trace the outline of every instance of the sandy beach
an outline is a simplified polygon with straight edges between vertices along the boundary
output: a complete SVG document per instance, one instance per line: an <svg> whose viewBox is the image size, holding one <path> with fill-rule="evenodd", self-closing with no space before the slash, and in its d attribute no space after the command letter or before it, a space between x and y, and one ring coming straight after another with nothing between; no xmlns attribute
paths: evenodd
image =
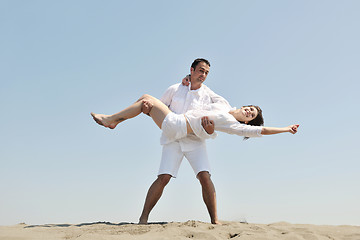
<svg viewBox="0 0 360 240"><path fill-rule="evenodd" d="M20 224L12 226L0 226L0 240L70 240L74 239L79 240L159 240L171 239L173 240L192 239L216 240L225 239L249 239L253 240L278 239L299 240L303 239L326 240L330 239L335 240L339 239L344 240L360 240L360 226L336 226L318 225L292 224L284 222L269 224L260 224L233 222L225 222L220 226L197 221L188 221L186 222L154 223L147 225L139 225L131 223L117 223L103 222L72 224L54 224L34 225Z"/></svg>

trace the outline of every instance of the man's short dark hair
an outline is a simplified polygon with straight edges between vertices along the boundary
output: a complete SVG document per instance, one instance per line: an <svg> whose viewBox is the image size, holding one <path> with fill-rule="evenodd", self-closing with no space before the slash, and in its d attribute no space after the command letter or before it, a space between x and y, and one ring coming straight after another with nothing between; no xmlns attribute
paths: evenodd
<svg viewBox="0 0 360 240"><path fill-rule="evenodd" d="M191 66L195 71L196 67L200 62L204 62L206 64L210 67L210 62L207 60L203 58L199 58L195 59Z"/></svg>

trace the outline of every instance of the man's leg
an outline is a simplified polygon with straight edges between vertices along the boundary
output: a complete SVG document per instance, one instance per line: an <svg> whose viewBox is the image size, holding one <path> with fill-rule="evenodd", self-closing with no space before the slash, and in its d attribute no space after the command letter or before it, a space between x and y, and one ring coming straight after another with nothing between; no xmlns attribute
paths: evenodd
<svg viewBox="0 0 360 240"><path fill-rule="evenodd" d="M203 199L206 205L211 219L211 223L216 224L220 224L219 219L218 221L217 211L216 194L214 185L211 179L209 172L205 171L201 171L197 176L199 180L202 187L202 193Z"/></svg>
<svg viewBox="0 0 360 240"><path fill-rule="evenodd" d="M183 158L183 154L181 150L180 144L177 142L173 142L163 146L162 153L161 161L157 179L153 183L149 189L145 201L143 210L139 220L139 224L145 224L148 222L148 218L151 211L158 201L162 195L163 191L165 187L169 182L172 177L176 177L181 163Z"/></svg>
<svg viewBox="0 0 360 240"><path fill-rule="evenodd" d="M188 160L201 184L202 188L202 193L203 199L207 208L211 219L211 223L216 224L221 224L218 220L217 211L216 195L215 188L210 176L210 165L205 144L200 145L195 149L185 153L185 156Z"/></svg>
<svg viewBox="0 0 360 240"><path fill-rule="evenodd" d="M142 213L139 220L139 224L147 224L149 215L151 211L158 201L162 195L163 191L165 187L169 182L172 176L167 174L163 174L158 176L158 177L153 183L149 189L147 194Z"/></svg>

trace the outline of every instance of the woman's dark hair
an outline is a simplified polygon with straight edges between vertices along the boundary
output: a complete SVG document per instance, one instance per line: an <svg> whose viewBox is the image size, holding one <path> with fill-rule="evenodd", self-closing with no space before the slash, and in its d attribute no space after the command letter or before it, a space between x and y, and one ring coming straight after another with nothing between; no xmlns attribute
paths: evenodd
<svg viewBox="0 0 360 240"><path fill-rule="evenodd" d="M264 125L264 121L261 108L258 106L252 105L248 105L243 107L253 107L257 109L258 113L256 117L252 120L247 123L247 125L258 126L262 126ZM249 137L244 137L244 141L245 140L249 139ZM245 122L239 121L241 123L245 124Z"/></svg>
<svg viewBox="0 0 360 240"><path fill-rule="evenodd" d="M201 62L203 62L209 66L210 68L210 62L207 60L202 58L199 58L195 59L191 66L195 71L197 65Z"/></svg>

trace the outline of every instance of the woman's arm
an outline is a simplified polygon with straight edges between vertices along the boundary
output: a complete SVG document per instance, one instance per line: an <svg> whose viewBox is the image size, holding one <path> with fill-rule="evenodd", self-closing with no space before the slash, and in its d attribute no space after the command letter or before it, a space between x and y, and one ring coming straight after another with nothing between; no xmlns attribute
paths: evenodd
<svg viewBox="0 0 360 240"><path fill-rule="evenodd" d="M186 76L182 79L182 85L187 86L189 86L190 82L190 74Z"/></svg>
<svg viewBox="0 0 360 240"><path fill-rule="evenodd" d="M289 125L291 126L281 128L271 127L262 127L261 134L264 135L270 135L282 133L286 132L290 132L290 133L294 134L296 133L299 126L300 125Z"/></svg>

